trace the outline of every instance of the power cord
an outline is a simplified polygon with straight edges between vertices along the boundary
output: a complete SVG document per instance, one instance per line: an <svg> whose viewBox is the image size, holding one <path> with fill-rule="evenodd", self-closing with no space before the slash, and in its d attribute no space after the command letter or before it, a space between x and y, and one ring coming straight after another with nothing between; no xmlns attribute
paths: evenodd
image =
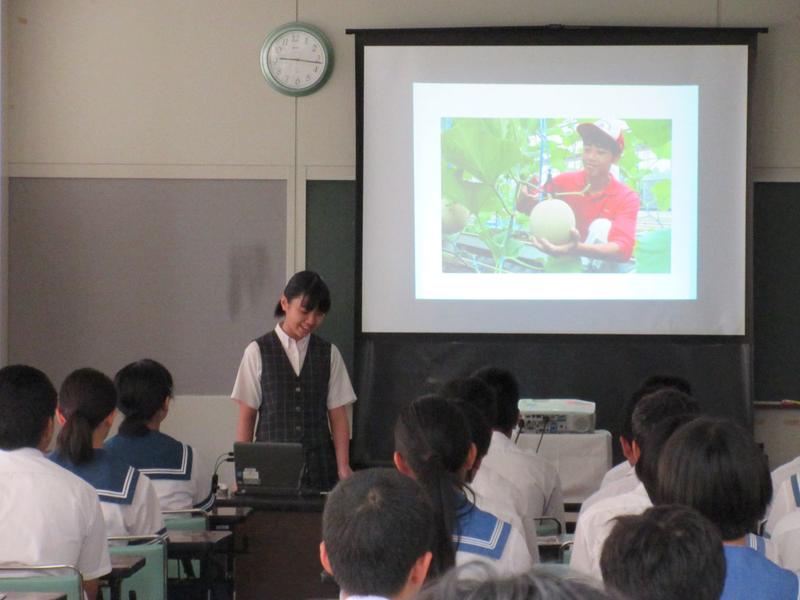
<svg viewBox="0 0 800 600"><path fill-rule="evenodd" d="M218 480L219 482L218 470L223 463L230 462L234 462L234 456L233 452L228 452L221 454L217 457L213 471L213 474L211 480L211 491L212 495L216 494L218 490Z"/></svg>

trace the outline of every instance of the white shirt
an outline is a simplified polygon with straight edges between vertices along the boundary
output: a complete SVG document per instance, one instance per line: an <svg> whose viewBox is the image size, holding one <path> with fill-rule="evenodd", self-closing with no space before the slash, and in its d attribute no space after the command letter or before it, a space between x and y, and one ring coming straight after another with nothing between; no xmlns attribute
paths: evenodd
<svg viewBox="0 0 800 600"><path fill-rule="evenodd" d="M775 469L771 475L773 491L773 496L772 501L767 511L766 522L764 529L767 534L771 534L775 526L780 519L791 511L798 509L798 504L790 492L792 491L790 487L784 489L784 484L790 480L792 475L800 474L800 456L793 460Z"/></svg>
<svg viewBox="0 0 800 600"><path fill-rule="evenodd" d="M614 518L624 515L639 515L652 506L651 502L643 484L640 483L632 492L616 496L599 501L589 508L579 518L576 525L575 536L571 557L570 568L599 580L603 580L600 568L600 558L603 546L615 523Z"/></svg>
<svg viewBox="0 0 800 600"><path fill-rule="evenodd" d="M555 518L564 524L564 506L560 480L555 467L548 461L531 450L520 448L501 432L493 431L490 446L487 454L483 459L481 468L487 467L513 483L521 490L526 504L523 521L545 516Z"/></svg>
<svg viewBox="0 0 800 600"><path fill-rule="evenodd" d="M56 565L63 564L76 566L86 580L93 580L110 572L111 568L108 551L104 519L95 490L86 482L54 463L33 447L8 451L0 450L0 564Z"/></svg>
<svg viewBox="0 0 800 600"><path fill-rule="evenodd" d="M237 375L231 397L256 410L260 407L262 400L261 378L262 370L261 353L257 342L253 341L246 348ZM338 349L335 345L331 344L331 360L327 402L328 410L353 403L356 399L344 362ZM274 329L291 363L296 375L299 375L306 356L310 335L297 341L289 337L278 324Z"/></svg>
<svg viewBox="0 0 800 600"><path fill-rule="evenodd" d="M158 496L153 485L147 476L140 474L131 504L122 504L111 502L100 502L106 526L107 537L151 535L160 535L165 528Z"/></svg>
<svg viewBox="0 0 800 600"><path fill-rule="evenodd" d="M640 482L635 472L635 467L626 462L624 463L629 468L620 471L621 475L610 480L582 503L579 515L584 513L589 507L602 500L630 492L631 492L638 486Z"/></svg>
<svg viewBox="0 0 800 600"><path fill-rule="evenodd" d="M634 471L634 466L630 464L626 459L624 461L616 465L607 471L603 477L599 489L601 489L607 485L621 478L629 476L631 471Z"/></svg>
<svg viewBox="0 0 800 600"><path fill-rule="evenodd" d="M800 574L800 511L796 511L788 514L778 521L773 530L772 541L777 546L781 566L794 572Z"/></svg>
<svg viewBox="0 0 800 600"><path fill-rule="evenodd" d="M773 496L764 530L767 535L771 536L776 524L785 516L793 512L800 511L800 473L795 473L784 480L778 487L773 489Z"/></svg>
<svg viewBox="0 0 800 600"><path fill-rule="evenodd" d="M492 514L509 523L516 529L522 533L529 553L534 563L539 563L539 558L536 522L531 518L527 519L523 518L526 510L526 503L521 490L515 484L482 463L474 479L469 485L475 495L475 505L479 508Z"/></svg>

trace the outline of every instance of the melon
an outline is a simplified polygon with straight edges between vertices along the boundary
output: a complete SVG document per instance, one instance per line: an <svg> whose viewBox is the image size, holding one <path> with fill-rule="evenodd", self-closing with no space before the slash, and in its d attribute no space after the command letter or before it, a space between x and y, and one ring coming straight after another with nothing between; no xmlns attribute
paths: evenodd
<svg viewBox="0 0 800 600"><path fill-rule="evenodd" d="M459 232L466 226L471 212L463 205L455 203L443 208L442 215L442 232L445 234L451 234Z"/></svg>
<svg viewBox="0 0 800 600"><path fill-rule="evenodd" d="M576 227L576 221L574 213L570 206L564 201L556 199L540 201L530 213L530 225L531 233L537 238L546 240L555 245L567 244L571 240L570 231Z"/></svg>

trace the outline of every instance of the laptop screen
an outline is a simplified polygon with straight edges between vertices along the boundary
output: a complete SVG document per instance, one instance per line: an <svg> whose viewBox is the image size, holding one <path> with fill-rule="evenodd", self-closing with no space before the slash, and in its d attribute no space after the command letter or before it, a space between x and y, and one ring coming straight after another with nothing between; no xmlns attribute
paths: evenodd
<svg viewBox="0 0 800 600"><path fill-rule="evenodd" d="M300 493L301 489L300 483L304 467L304 455L302 445L298 443L268 442L235 442L234 447L234 455L236 482L240 493L286 494Z"/></svg>

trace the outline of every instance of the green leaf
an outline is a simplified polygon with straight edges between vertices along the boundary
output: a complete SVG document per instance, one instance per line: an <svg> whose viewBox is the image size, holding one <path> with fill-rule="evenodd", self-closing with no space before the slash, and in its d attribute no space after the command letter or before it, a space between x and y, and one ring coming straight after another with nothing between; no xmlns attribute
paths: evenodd
<svg viewBox="0 0 800 600"><path fill-rule="evenodd" d="M667 179L668 180L660 180L654 183L651 189L656 201L657 206L659 211L667 211L671 210L671 180Z"/></svg>
<svg viewBox="0 0 800 600"><path fill-rule="evenodd" d="M671 229L661 229L648 232L642 235L637 241L634 252L634 256L636 260L636 269L637 273L670 273L671 269Z"/></svg>
<svg viewBox="0 0 800 600"><path fill-rule="evenodd" d="M508 136L508 124L501 119L458 118L453 120L453 127L442 134L442 149L443 157L446 162L471 174L484 183L493 186L500 175L508 173L524 159L517 142L504 136Z"/></svg>
<svg viewBox="0 0 800 600"><path fill-rule="evenodd" d="M497 195L492 187L482 183L464 180L462 172L445 165L442 170L442 197L445 205L456 203L463 204L473 213L477 213L503 210L502 205Z"/></svg>

